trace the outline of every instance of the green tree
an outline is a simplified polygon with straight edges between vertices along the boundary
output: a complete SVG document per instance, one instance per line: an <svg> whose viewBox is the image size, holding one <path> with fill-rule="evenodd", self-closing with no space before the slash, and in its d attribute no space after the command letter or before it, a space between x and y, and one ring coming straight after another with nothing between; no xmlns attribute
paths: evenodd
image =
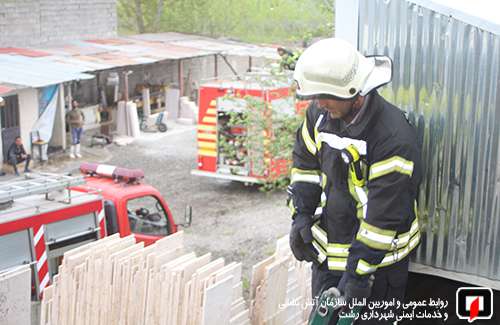
<svg viewBox="0 0 500 325"><path fill-rule="evenodd" d="M133 33L173 31L206 35L212 37L229 37L249 42L270 43L281 43L307 41L315 37L323 37L333 35L333 0L185 0L118 0L119 29L121 33Z"/></svg>

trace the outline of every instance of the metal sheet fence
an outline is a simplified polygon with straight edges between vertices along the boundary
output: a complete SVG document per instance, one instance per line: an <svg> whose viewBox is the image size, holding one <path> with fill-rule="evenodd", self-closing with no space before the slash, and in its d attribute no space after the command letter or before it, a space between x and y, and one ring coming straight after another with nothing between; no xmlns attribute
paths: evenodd
<svg viewBox="0 0 500 325"><path fill-rule="evenodd" d="M365 54L384 54L390 56L394 63L393 82L380 91L383 96L408 112L410 120L416 125L422 149L424 172L419 199L419 214L424 233L415 261L419 263L447 270L467 273L500 281L500 37L450 17L402 0L360 0L359 15L359 48Z"/></svg>

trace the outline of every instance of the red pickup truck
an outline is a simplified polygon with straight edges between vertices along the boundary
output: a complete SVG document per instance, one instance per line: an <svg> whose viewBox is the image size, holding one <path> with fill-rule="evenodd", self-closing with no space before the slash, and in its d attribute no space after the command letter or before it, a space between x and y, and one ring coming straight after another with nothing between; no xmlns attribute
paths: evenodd
<svg viewBox="0 0 500 325"><path fill-rule="evenodd" d="M144 173L141 169L129 169L108 165L92 163L82 163L79 170L85 175L85 185L74 187L76 191L89 192L99 192L103 198L104 206L103 212L105 217L107 235L118 233L123 237L133 233L138 241L142 241L147 245L151 244L160 238L176 232L178 227L165 200L157 189L150 185L143 183ZM179 225L186 227L191 224L192 214L191 206L187 206L185 213L185 222Z"/></svg>

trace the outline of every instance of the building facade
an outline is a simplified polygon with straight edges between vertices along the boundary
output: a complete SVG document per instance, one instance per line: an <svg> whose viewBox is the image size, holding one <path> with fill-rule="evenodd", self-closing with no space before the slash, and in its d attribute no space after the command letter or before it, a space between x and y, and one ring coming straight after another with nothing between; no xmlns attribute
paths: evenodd
<svg viewBox="0 0 500 325"><path fill-rule="evenodd" d="M0 47L21 47L62 42L72 40L90 38L103 38L116 36L117 30L117 23L116 0L2 0L0 4Z"/></svg>

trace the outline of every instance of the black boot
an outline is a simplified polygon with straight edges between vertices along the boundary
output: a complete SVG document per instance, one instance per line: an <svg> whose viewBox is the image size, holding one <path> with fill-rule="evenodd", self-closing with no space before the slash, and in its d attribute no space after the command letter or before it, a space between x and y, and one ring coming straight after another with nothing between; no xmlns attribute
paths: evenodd
<svg viewBox="0 0 500 325"><path fill-rule="evenodd" d="M28 154L26 159L24 172L27 173L31 172L30 168L29 170L30 159L31 161L31 156L29 155Z"/></svg>

